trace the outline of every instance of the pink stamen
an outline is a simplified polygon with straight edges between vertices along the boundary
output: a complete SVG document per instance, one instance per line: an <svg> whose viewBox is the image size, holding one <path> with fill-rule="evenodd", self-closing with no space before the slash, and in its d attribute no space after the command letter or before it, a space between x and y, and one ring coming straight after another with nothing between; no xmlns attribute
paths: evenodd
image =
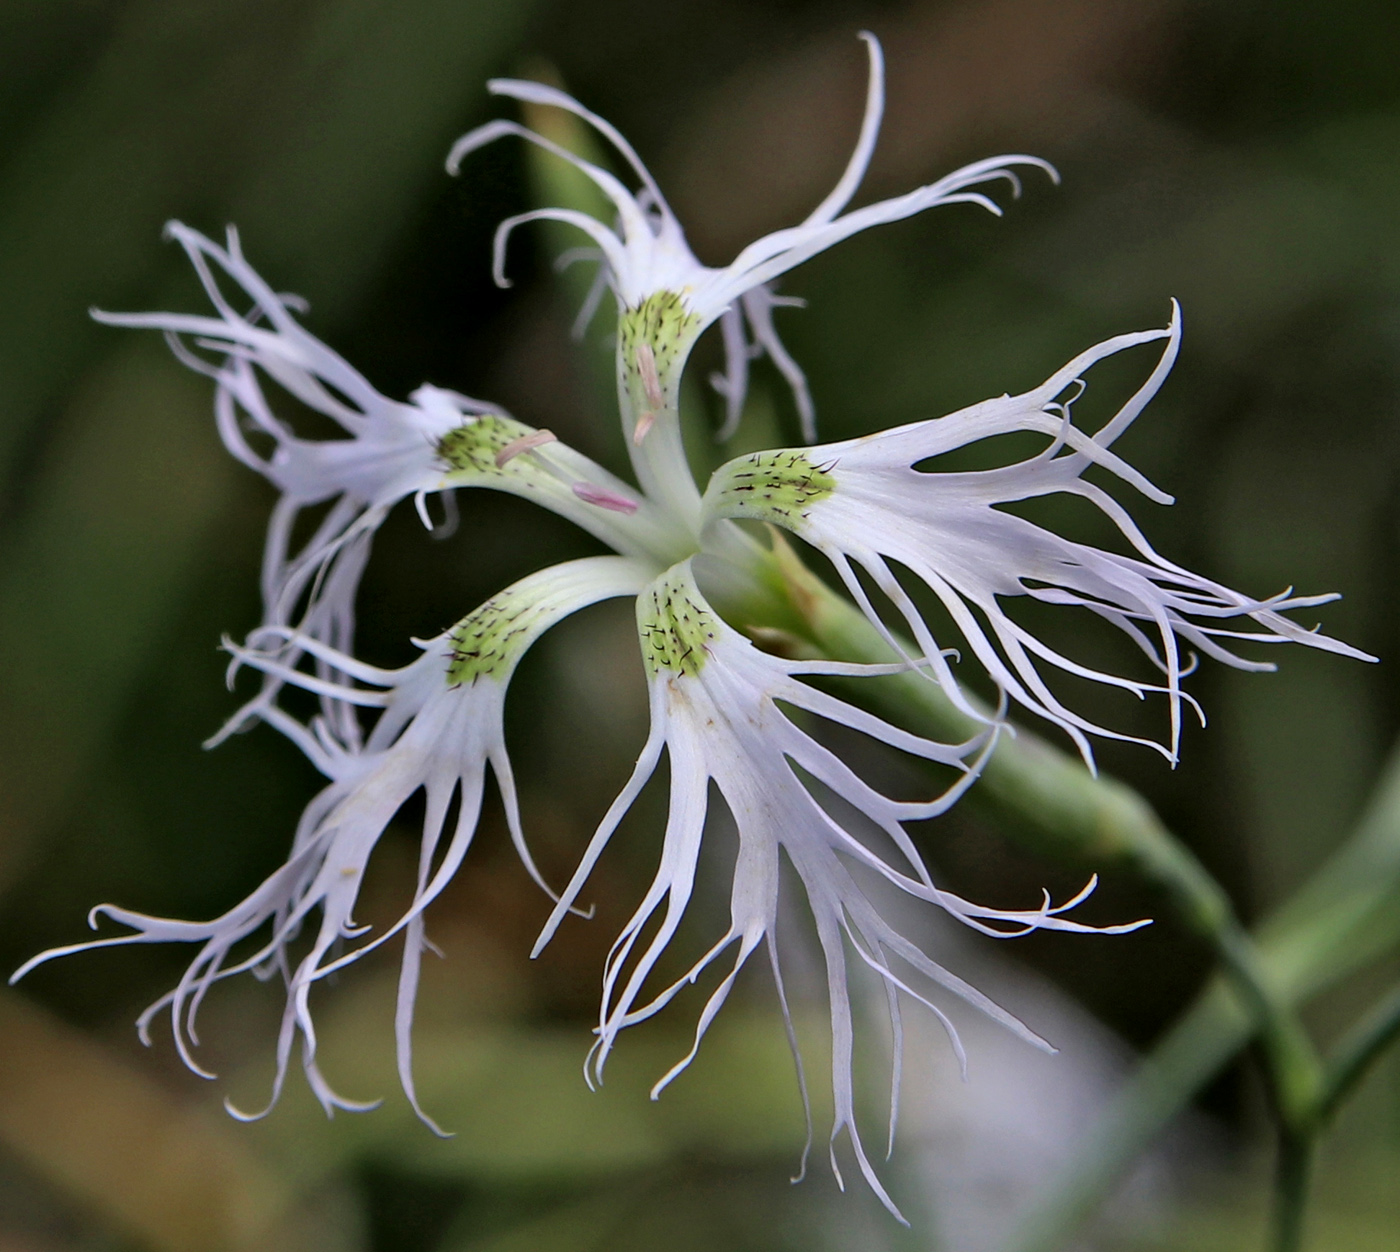
<svg viewBox="0 0 1400 1252"><path fill-rule="evenodd" d="M634 445L640 446L655 422L658 412L664 408L664 397L661 389L654 352L650 344L642 343L635 348L635 357L638 371L649 408L637 420L632 437Z"/></svg>
<svg viewBox="0 0 1400 1252"><path fill-rule="evenodd" d="M539 429L527 435L519 437L505 445L495 456L495 464L498 469L502 468L511 460L521 454L552 442L557 441L557 437L547 429Z"/></svg>
<svg viewBox="0 0 1400 1252"><path fill-rule="evenodd" d="M640 446L656 420L657 412L649 410L643 413L639 418L634 428L633 437L634 445Z"/></svg>
<svg viewBox="0 0 1400 1252"><path fill-rule="evenodd" d="M637 364L647 402L652 411L664 408L664 398L661 390L654 352L649 344L643 343L638 345L635 352Z"/></svg>
<svg viewBox="0 0 1400 1252"><path fill-rule="evenodd" d="M581 481L573 483L572 490L577 497L587 503L612 511L628 515L635 513L639 507L636 501L586 482Z"/></svg>

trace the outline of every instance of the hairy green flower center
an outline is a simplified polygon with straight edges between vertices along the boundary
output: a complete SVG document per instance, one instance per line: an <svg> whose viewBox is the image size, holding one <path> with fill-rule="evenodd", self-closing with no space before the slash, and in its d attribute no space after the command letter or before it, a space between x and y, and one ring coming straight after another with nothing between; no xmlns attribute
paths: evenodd
<svg viewBox="0 0 1400 1252"><path fill-rule="evenodd" d="M467 422L443 435L438 444L437 451L452 473L470 477L476 476L526 478L538 476L539 470L528 456L515 456L498 465L497 456L511 445L535 433L533 428L508 417L487 414Z"/></svg>
<svg viewBox="0 0 1400 1252"><path fill-rule="evenodd" d="M770 522L792 529L804 518L811 505L836 491L836 479L827 467L815 465L802 450L778 450L761 452L732 461L718 471L712 489L724 515L743 517Z"/></svg>
<svg viewBox="0 0 1400 1252"><path fill-rule="evenodd" d="M644 658L650 677L662 670L693 677L699 674L708 657L708 645L717 637L718 625L713 613L693 596L687 586L678 580L667 578L656 584L638 599L638 624Z"/></svg>
<svg viewBox="0 0 1400 1252"><path fill-rule="evenodd" d="M628 391L636 395L645 394L645 383L638 362L638 348L648 348L654 359L656 374L664 390L672 386L699 329L701 319L689 310L680 294L663 290L653 294L636 307L625 310L620 316L618 330L619 351Z"/></svg>
<svg viewBox="0 0 1400 1252"><path fill-rule="evenodd" d="M480 677L504 678L552 617L550 605L537 595L508 589L486 601L456 624L449 633L451 656L447 672L449 686L455 687L473 683Z"/></svg>

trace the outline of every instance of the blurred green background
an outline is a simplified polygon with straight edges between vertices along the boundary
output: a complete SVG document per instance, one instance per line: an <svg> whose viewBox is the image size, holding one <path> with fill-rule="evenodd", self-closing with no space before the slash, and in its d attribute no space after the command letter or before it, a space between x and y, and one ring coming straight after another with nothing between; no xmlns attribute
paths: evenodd
<svg viewBox="0 0 1400 1252"><path fill-rule="evenodd" d="M533 203L526 153L496 144L450 180L441 163L456 134L506 110L483 90L490 74L550 72L629 135L656 173L704 260L721 263L757 234L801 219L839 173L857 128L864 83L859 28L881 35L890 67L887 123L864 196L892 194L993 151L1031 151L1059 165L1063 188L1034 180L1004 219L947 209L853 240L784 281L810 307L779 313L781 334L809 374L823 438L842 438L1028 387L1098 338L1165 323L1169 296L1183 301L1186 337L1175 375L1119 448L1179 503L1133 509L1164 555L1253 594L1342 590L1326 629L1383 658L1371 668L1297 650L1264 678L1206 665L1191 683L1212 717L1173 773L1153 753L1107 744L1100 764L1139 789L1227 887L1246 920L1267 917L1340 846L1381 770L1400 721L1400 625L1400 8L1380 0L910 0L888 4L775 0L0 0L0 967L84 935L84 910L103 899L170 916L210 916L237 900L279 861L317 776L289 745L264 728L206 754L199 745L233 708L216 643L257 623L256 575L271 491L218 445L207 382L175 365L159 339L96 326L87 308L203 310L203 295L159 229L172 216L213 234L236 222L248 256L274 286L310 300L309 326L393 396L427 381L491 399L615 466L622 446L597 376L608 368L602 322L582 346L569 341L575 294L550 272L554 236L519 234L505 293L488 276L493 225ZM806 1182L789 1187L803 1140L800 1107L771 988L754 973L693 1069L654 1106L645 1089L686 1048L695 999L623 1041L608 1088L592 1095L581 1080L603 953L649 878L662 808L652 794L593 888L600 916L567 929L538 963L524 958L548 908L516 863L493 807L459 881L429 919L439 947L420 999L420 1084L426 1105L458 1138L440 1142L412 1120L391 1060L392 955L347 970L319 996L330 1077L352 1097L386 1097L379 1112L327 1122L296 1083L271 1118L247 1128L223 1116L220 1095L253 1104L266 1086L280 997L276 986L227 984L206 1009L203 1050L218 1085L183 1072L165 1035L141 1050L130 1021L175 980L187 954L155 948L93 954L47 966L0 999L0 1252L291 1250L378 1252L628 1249L994 1249L1021 1245L1125 1075L1190 1003L1212 960L1148 888L1110 874L1089 912L1099 922L1155 913L1157 926L1112 942L1051 935L1003 946L930 931L944 959L1062 1047L1048 1060L968 1021L972 1082L963 1087L934 1030L912 1035L904 1137L885 1173L914 1227L900 1230L858 1184L838 1195L819 1143ZM562 881L642 742L646 707L623 606L602 606L548 636L513 687L508 727L531 838L550 877ZM1221 1073L1074 1231L1045 1228L1055 1247L1134 1251L1258 1246L1269 1154L1265 1100L1247 1058ZM438 543L405 510L385 527L361 599L361 654L388 665L512 579L591 544L520 500L463 492L458 534ZM1378 1066L1328 1144L1310 1246L1361 1251L1400 1247L1400 1065ZM1079 886L1082 870L1036 860L965 810L919 832L934 872L960 893L1010 907ZM1325 1041L1400 973L1395 947L1383 936L1308 1009L1308 1026ZM410 885L417 843L407 815L378 852L362 920L392 919ZM795 413L777 375L758 365L743 446L797 441ZM878 1064L871 1063L867 1142L881 1142ZM711 882L692 934L718 922L725 893ZM1163 710L1104 707L1120 723L1154 727ZM800 1012L820 1076L820 1002ZM718 424L719 399L694 387L693 420ZM1106 537L1073 511L1063 524L1082 538Z"/></svg>

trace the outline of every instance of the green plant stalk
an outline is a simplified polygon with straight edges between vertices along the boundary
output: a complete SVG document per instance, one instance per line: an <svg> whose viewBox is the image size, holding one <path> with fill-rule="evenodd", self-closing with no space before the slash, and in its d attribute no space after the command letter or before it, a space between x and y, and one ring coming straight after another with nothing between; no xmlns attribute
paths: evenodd
<svg viewBox="0 0 1400 1252"><path fill-rule="evenodd" d="M1317 1135L1315 1128L1310 1126L1296 1133L1285 1126L1280 1135L1275 1172L1272 1241L1273 1252L1301 1252L1312 1169L1316 1153Z"/></svg>
<svg viewBox="0 0 1400 1252"><path fill-rule="evenodd" d="M1100 1204L1137 1154L1146 1148L1253 1036L1253 1023L1222 977L1217 974L1125 1084L1077 1154L1043 1193L1004 1252L1052 1252ZM1357 828L1315 876L1258 929L1257 948L1264 977L1286 1004L1297 1004L1382 954L1400 939L1400 747L1392 757Z"/></svg>
<svg viewBox="0 0 1400 1252"><path fill-rule="evenodd" d="M1400 1035L1400 986L1372 1007L1337 1044L1323 1066L1318 1088L1312 1101L1295 1120L1281 1127L1276 1165L1273 1222L1273 1246L1276 1252L1298 1252L1302 1248L1305 1215L1316 1153L1322 1137L1341 1106L1373 1064Z"/></svg>
<svg viewBox="0 0 1400 1252"><path fill-rule="evenodd" d="M1373 1007L1343 1038L1328 1059L1317 1109L1318 1121L1324 1124L1329 1122L1369 1069L1400 1036L1400 986Z"/></svg>
<svg viewBox="0 0 1400 1252"><path fill-rule="evenodd" d="M1273 1224L1273 1245L1275 1252L1299 1252L1303 1245L1304 1223L1314 1161L1320 1137L1339 1108L1371 1066L1400 1034L1400 988L1396 988L1358 1022L1335 1049L1325 1066L1315 1098L1296 1123L1281 1127L1276 1167Z"/></svg>

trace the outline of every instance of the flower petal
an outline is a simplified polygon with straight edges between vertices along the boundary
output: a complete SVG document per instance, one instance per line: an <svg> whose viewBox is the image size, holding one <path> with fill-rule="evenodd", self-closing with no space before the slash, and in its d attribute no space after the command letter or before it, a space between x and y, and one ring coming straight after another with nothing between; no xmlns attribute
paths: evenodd
<svg viewBox="0 0 1400 1252"><path fill-rule="evenodd" d="M1196 662L1179 648L1179 639L1242 669L1262 667L1235 655L1216 640L1239 635L1213 624L1223 618L1247 617L1263 629L1239 636L1269 642L1290 640L1358 659L1374 658L1284 617L1286 611L1319 603L1318 597L1250 598L1172 563L1156 553L1120 503L1081 476L1094 464L1161 502L1171 500L1108 449L1158 390L1176 356L1181 332L1178 309L1167 328L1109 339L1077 357L1031 393L984 402L948 416L836 444L759 453L730 462L716 471L706 495L707 518L740 517L780 524L827 554L866 615L900 648L852 566L859 566L892 603L926 659L924 667L965 710L972 710L927 622L890 566L896 561L936 594L976 657L1001 690L1066 731L1092 766L1088 734L1146 743L1176 761L1183 704L1198 708L1180 686ZM1090 668L1053 650L1010 617L1000 602L1018 596L1086 609L1128 633L1164 677L1162 682L1146 682ZM1095 723L1068 708L1046 684L1041 664L1142 696L1163 692L1169 699L1170 728L1164 744L1138 739ZM1163 353L1147 379L1111 420L1092 436L1072 426L1070 389L1083 390L1082 373L1099 360L1140 344L1165 340ZM998 506L1059 492L1085 498L1113 522L1133 551L1127 556L1064 538ZM1032 432L1049 438L1047 449L1021 462L979 472L942 472L915 466L976 441L1014 432Z"/></svg>
<svg viewBox="0 0 1400 1252"><path fill-rule="evenodd" d="M238 905L208 923L165 919L107 905L93 911L129 928L131 933L42 952L16 971L13 982L47 959L90 949L139 943L180 942L201 945L176 987L145 1011L137 1023L144 1040L155 1014L169 1012L177 1050L190 1068L203 1074L194 1056L197 1011L213 983L247 970L280 971L288 986L269 1109L280 1095L296 1038L302 1039L303 1069L325 1110L367 1108L338 1096L319 1073L310 995L316 983L405 931L396 1021L400 1074L407 1097L425 1121L412 1082L410 1030L424 936L422 913L455 875L475 834L488 766L495 778L513 842L529 874L548 891L525 843L502 724L505 692L516 665L538 636L564 617L602 599L636 593L651 577L648 567L621 557L594 557L567 563L522 579L423 647L423 656L399 671L380 671L334 653L326 644L286 633L293 652L382 689L355 693L383 709L364 743L346 741L323 719L307 729L275 709L265 719L292 735L330 780L301 817L288 859ZM407 800L421 789L426 799L416 890L406 913L382 933L333 957L337 943L366 933L352 918L367 863L382 834ZM245 661L308 689L319 690L323 681L270 655L249 653ZM286 946L319 912L311 947L293 967ZM232 961L232 949L262 931L265 936L253 952ZM454 797L458 803L455 826L447 828Z"/></svg>
<svg viewBox="0 0 1400 1252"><path fill-rule="evenodd" d="M654 1086L655 1096L691 1062L747 959L766 943L805 1095L805 1080L786 1005L774 942L782 861L790 863L805 893L825 961L833 1043L834 1139L845 1130L866 1180L892 1212L899 1213L875 1175L856 1128L852 1060L853 1020L847 983L846 944L851 944L887 988L898 1049L898 995L909 995L930 1007L957 1040L950 1021L932 999L935 986L951 992L1038 1046L1049 1046L993 1002L933 961L885 920L852 869L942 909L969 926L1003 937L1039 929L1092 930L1060 916L1066 906L1018 910L984 909L936 888L901 823L946 808L975 775L995 738L995 728L965 744L949 745L921 739L798 681L795 675L829 667L793 662L761 652L723 622L699 592L688 561L671 569L638 596L639 633L649 680L652 729L636 771L600 826L540 936L535 952L554 935L626 811L656 768L663 745L669 758L670 804L657 874L606 960L596 1044L589 1056L590 1080L597 1082L621 1031L656 1014L723 956L724 972L701 1009L692 1047ZM650 983L691 902L713 781L737 826L739 846L732 877L729 927L685 974L658 990ZM869 786L783 711L786 703L954 769L954 781L941 795L921 806L891 800Z"/></svg>

